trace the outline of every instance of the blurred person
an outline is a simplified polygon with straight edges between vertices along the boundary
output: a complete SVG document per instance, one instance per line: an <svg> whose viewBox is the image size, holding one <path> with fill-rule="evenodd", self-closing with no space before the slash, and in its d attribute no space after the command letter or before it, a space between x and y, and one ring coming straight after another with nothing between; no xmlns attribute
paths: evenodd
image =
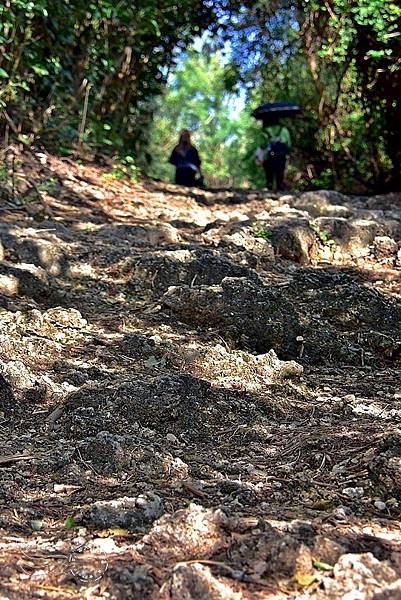
<svg viewBox="0 0 401 600"><path fill-rule="evenodd" d="M168 161L176 167L175 182L176 184L190 187L199 186L199 182L204 180L201 173L201 162L198 151L191 143L191 136L189 130L183 129L180 133L178 143L173 150ZM198 172L200 177L198 179L197 177Z"/></svg>
<svg viewBox="0 0 401 600"><path fill-rule="evenodd" d="M288 128L279 123L279 119L271 118L268 124L263 127L263 144L259 146L256 152L256 160L257 164L263 166L266 178L266 188L278 191L283 190L284 177L287 157L291 149L291 138Z"/></svg>

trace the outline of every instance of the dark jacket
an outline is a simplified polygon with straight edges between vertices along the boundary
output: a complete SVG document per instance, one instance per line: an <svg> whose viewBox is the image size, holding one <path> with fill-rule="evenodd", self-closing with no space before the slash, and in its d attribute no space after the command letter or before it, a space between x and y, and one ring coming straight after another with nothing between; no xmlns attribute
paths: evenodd
<svg viewBox="0 0 401 600"><path fill-rule="evenodd" d="M172 152L169 161L172 164L177 168L192 168L192 166L196 167L194 170L194 174L200 166L201 162L198 152L194 146L190 146L184 155L177 151L177 145Z"/></svg>
<svg viewBox="0 0 401 600"><path fill-rule="evenodd" d="M194 146L189 146L184 155L178 151L178 146L176 146L173 151L168 161L176 167L175 184L192 187L196 185L196 175L201 163L201 161L198 152Z"/></svg>

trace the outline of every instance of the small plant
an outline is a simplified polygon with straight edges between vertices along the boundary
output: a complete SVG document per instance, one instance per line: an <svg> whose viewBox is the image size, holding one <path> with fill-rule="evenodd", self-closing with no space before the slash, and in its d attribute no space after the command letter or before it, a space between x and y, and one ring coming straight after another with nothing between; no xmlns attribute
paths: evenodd
<svg viewBox="0 0 401 600"><path fill-rule="evenodd" d="M45 192L51 195L55 195L56 194L58 185L57 184L57 180L54 178L49 178L48 180L39 182L37 185L37 187L41 192Z"/></svg>
<svg viewBox="0 0 401 600"><path fill-rule="evenodd" d="M0 181L2 182L7 181L8 177L8 171L6 166L0 166Z"/></svg>
<svg viewBox="0 0 401 600"><path fill-rule="evenodd" d="M310 224L311 229L313 230L318 237L321 242L324 246L331 246L335 245L335 241L334 240L330 238L330 234L329 232L325 230L320 228L318 225L314 224Z"/></svg>
<svg viewBox="0 0 401 600"><path fill-rule="evenodd" d="M265 228L262 224L258 223L254 223L252 227L253 233L256 237L264 239L267 241L271 241L273 237L273 232L270 231L266 229Z"/></svg>
<svg viewBox="0 0 401 600"><path fill-rule="evenodd" d="M66 519L64 522L64 527L67 529L71 529L77 526L74 518L70 516L66 518Z"/></svg>
<svg viewBox="0 0 401 600"><path fill-rule="evenodd" d="M334 184L334 178L332 169L328 168L322 171L319 175L315 177L311 180L311 184L318 189L332 189Z"/></svg>
<svg viewBox="0 0 401 600"><path fill-rule="evenodd" d="M109 173L104 175L105 179L118 179L128 178L134 183L136 182L140 173L140 169L136 166L135 161L133 157L129 155L122 157L115 157L112 171Z"/></svg>

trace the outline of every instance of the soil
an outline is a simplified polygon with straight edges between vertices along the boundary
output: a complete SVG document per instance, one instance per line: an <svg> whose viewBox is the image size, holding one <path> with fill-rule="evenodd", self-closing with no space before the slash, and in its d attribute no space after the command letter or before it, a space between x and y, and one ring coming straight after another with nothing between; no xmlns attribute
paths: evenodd
<svg viewBox="0 0 401 600"><path fill-rule="evenodd" d="M401 369L401 195L348 197L330 190L280 195L265 191L187 189L157 181L117 179L107 166L84 164L42 153L23 157L12 188L4 181L1 191L0 258L0 598L36 598L201 600L284 599L401 599ZM21 176L29 172L29 187Z"/></svg>

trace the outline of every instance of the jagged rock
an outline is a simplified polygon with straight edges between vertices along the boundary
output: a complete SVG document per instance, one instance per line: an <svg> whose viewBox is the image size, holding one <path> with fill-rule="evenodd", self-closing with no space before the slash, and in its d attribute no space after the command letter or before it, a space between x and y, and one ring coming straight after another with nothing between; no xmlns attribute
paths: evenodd
<svg viewBox="0 0 401 600"><path fill-rule="evenodd" d="M398 246L397 242L393 239L387 236L376 236L373 241L374 247L374 252L376 257L380 259L381 258L388 258L393 257L397 254L398 250Z"/></svg>
<svg viewBox="0 0 401 600"><path fill-rule="evenodd" d="M53 241L37 238L21 240L15 248L16 255L21 262L29 262L44 269L48 274L55 276L60 276L66 272L68 265L67 257L64 251L60 246L60 242L57 238Z"/></svg>
<svg viewBox="0 0 401 600"><path fill-rule="evenodd" d="M326 190L318 190L302 193L295 202L296 207L306 211L313 217L326 216L349 216L350 212L346 205L347 198L344 195L334 191Z"/></svg>
<svg viewBox="0 0 401 600"><path fill-rule="evenodd" d="M157 519L162 515L164 511L162 499L157 495L152 493L146 493L136 497L124 497L109 501L100 501L95 503L84 511L82 518L83 523L90 526L103 529L110 528L122 528L134 531L142 531L147 528Z"/></svg>
<svg viewBox="0 0 401 600"><path fill-rule="evenodd" d="M134 281L143 282L147 284L151 281L154 288L161 291L167 290L170 286L183 284L188 285L212 285L221 282L224 277L241 277L246 276L256 280L258 276L255 272L245 267L236 264L215 251L200 249L194 250L158 251L143 255L136 264L134 274Z"/></svg>
<svg viewBox="0 0 401 600"><path fill-rule="evenodd" d="M273 349L266 354L261 354L256 356L244 351L235 351L226 349L223 345L201 346L197 344L186 346L175 347L169 357L171 362L186 371L202 377L225 387L255 391L262 389L268 383L284 381L288 379L299 377L303 372L303 367L294 361L280 361Z"/></svg>
<svg viewBox="0 0 401 600"><path fill-rule="evenodd" d="M300 355L306 360L316 364L323 363L331 364L333 360L347 364L360 364L362 350L367 361L396 357L401 345L401 336L394 335L401 317L401 303L383 296L378 292L353 282L346 278L343 283L333 282L333 275L316 272L309 274L300 270L289 287L272 286L266 287L243 278L224 278L220 286L183 286L171 287L163 296L163 303L185 321L211 325L223 329L224 335L262 354L273 348L280 357L297 359Z"/></svg>
<svg viewBox="0 0 401 600"><path fill-rule="evenodd" d="M286 223L272 228L272 242L276 256L289 260L303 264L309 263L311 259L315 257L318 249L318 244L316 235L307 222L287 221Z"/></svg>
<svg viewBox="0 0 401 600"><path fill-rule="evenodd" d="M0 361L0 371L11 386L17 400L23 399L23 402L33 403L37 403L44 400L44 398L54 391L49 384L50 380L46 376L38 377L34 376L21 360L5 362ZM19 402L15 401L15 406L19 406Z"/></svg>
<svg viewBox="0 0 401 600"><path fill-rule="evenodd" d="M288 204L285 204L271 209L270 213L265 216L264 220L269 221L272 217L276 218L279 217L285 220L291 219L300 220L308 220L310 216L307 211L298 209L293 207ZM263 217L263 212L262 215L255 215L256 218L260 218ZM289 198L294 202L294 197L290 196ZM282 198L279 199L282 200Z"/></svg>
<svg viewBox="0 0 401 600"><path fill-rule="evenodd" d="M142 557L153 563L165 567L174 565L178 562L185 560L208 558L227 546L228 536L225 527L228 522L227 516L220 510L206 509L196 504L191 504L188 508L176 512L171 515L165 515L155 523L150 531L135 547L135 551Z"/></svg>
<svg viewBox="0 0 401 600"><path fill-rule="evenodd" d="M223 235L219 244L221 246L229 246L234 247L237 249L242 249L257 255L262 258L266 262L274 262L274 252L272 243L254 233L249 229L245 229L240 232L239 231L231 234Z"/></svg>
<svg viewBox="0 0 401 600"><path fill-rule="evenodd" d="M249 343L256 350L264 354L272 348L276 349L286 347L288 340L288 331L297 332L298 328L296 316L291 306L280 291L258 285L254 282L244 278L227 277L222 280L221 285L204 286L198 285L191 287L187 286L171 287L163 297L164 304L173 310L183 318L203 324L207 323L211 326L221 326L225 327L225 333Z"/></svg>
<svg viewBox="0 0 401 600"><path fill-rule="evenodd" d="M168 223L151 223L144 225L108 225L103 227L96 236L100 239L112 239L119 238L126 240L137 246L146 245L155 246L167 244L178 244L181 240L180 236L176 228Z"/></svg>
<svg viewBox="0 0 401 600"><path fill-rule="evenodd" d="M313 555L321 561L326 563L330 565L335 565L339 559L346 551L345 547L322 535L317 535L313 540Z"/></svg>
<svg viewBox="0 0 401 600"><path fill-rule="evenodd" d="M46 310L43 314L43 321L66 327L81 329L87 325L87 320L83 318L81 313L77 309L71 308L56 307Z"/></svg>
<svg viewBox="0 0 401 600"><path fill-rule="evenodd" d="M319 217L314 220L313 224L320 236L334 241L342 250L347 252L353 256L365 256L369 254L370 248L376 236L380 230L380 226L376 221L364 219L352 219L325 217Z"/></svg>
<svg viewBox="0 0 401 600"><path fill-rule="evenodd" d="M49 283L46 273L43 269L32 264L14 264L3 262L0 266L0 293L10 296L22 295L27 296L39 301L47 298L49 294Z"/></svg>
<svg viewBox="0 0 401 600"><path fill-rule="evenodd" d="M7 363L0 361L0 370L9 382L14 390L23 391L31 388L35 385L36 379L22 361L10 361Z"/></svg>
<svg viewBox="0 0 401 600"><path fill-rule="evenodd" d="M275 262L274 248L270 240L264 238L259 235L257 230L241 223L230 223L208 229L205 228L205 232L202 236L203 241L208 244L224 249L226 256L233 260L236 264L245 265L252 268L256 268L259 266L263 268L269 268L271 264Z"/></svg>
<svg viewBox="0 0 401 600"><path fill-rule="evenodd" d="M333 574L333 578L324 578L323 582L324 590L317 594L318 600L341 600L339 599L348 600L354 599L361 600L371 600L374 598L381 597L385 598L387 596L379 596L392 586L397 579L397 574L387 561L380 561L374 557L370 552L364 554L344 554L334 567Z"/></svg>
<svg viewBox="0 0 401 600"><path fill-rule="evenodd" d="M223 582L212 575L210 569L198 563L188 565L182 564L177 566L173 571L168 580L161 589L158 596L159 600L193 600L197 599L201 600L243 600L243 593L234 591L230 586L229 579Z"/></svg>
<svg viewBox="0 0 401 600"><path fill-rule="evenodd" d="M401 431L387 436L382 440L377 449L369 464L369 473L371 478L374 482L383 492L387 496L391 497L393 496L401 500Z"/></svg>

